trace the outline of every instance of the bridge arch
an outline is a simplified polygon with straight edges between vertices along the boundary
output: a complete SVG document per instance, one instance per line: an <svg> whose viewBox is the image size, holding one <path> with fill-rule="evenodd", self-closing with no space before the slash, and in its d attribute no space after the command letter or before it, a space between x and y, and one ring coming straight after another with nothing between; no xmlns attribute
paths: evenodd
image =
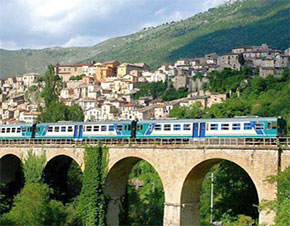
<svg viewBox="0 0 290 226"><path fill-rule="evenodd" d="M42 177L45 183L49 185L53 189L53 193L51 194L51 198L56 199L64 203L68 203L72 201L79 194L81 190L82 182L81 178L82 176L82 172L80 164L74 159L70 156L62 154L59 154L47 160L46 164L42 172Z"/></svg>
<svg viewBox="0 0 290 226"><path fill-rule="evenodd" d="M24 156L22 152L18 150L6 150L2 152L0 152L0 160L6 156L9 155L10 155L17 157L23 164L23 158Z"/></svg>
<svg viewBox="0 0 290 226"><path fill-rule="evenodd" d="M156 171L162 183L165 197L166 197L166 186L163 179L160 167L161 167L156 160L152 159L147 156L143 155L129 155L125 153L125 154L117 156L118 157L112 158L109 162L108 173L106 180L105 194L109 196L110 200L107 213L107 221L108 225L119 225L119 215L120 211L121 199L125 194L130 172L133 168L138 162L143 160L150 164Z"/></svg>
<svg viewBox="0 0 290 226"><path fill-rule="evenodd" d="M24 185L24 175L22 165L22 156L18 153L11 152L11 153L7 152L3 154L2 154L0 158L0 183L6 184L5 185L4 192L5 196L12 198L13 197L20 192L21 189Z"/></svg>
<svg viewBox="0 0 290 226"><path fill-rule="evenodd" d="M63 149L54 149L56 150L52 150L46 151L46 164L53 159L59 156L65 156L70 158L76 162L80 167L83 172L84 168L84 161L83 156L84 155L80 156L78 151Z"/></svg>
<svg viewBox="0 0 290 226"><path fill-rule="evenodd" d="M219 155L210 157L197 162L196 164L189 168L183 181L180 198L181 208L181 225L200 225L200 192L205 176L214 165L222 161L228 161L233 163L244 170L248 175L252 181L256 190L258 198L258 202L261 202L260 196L262 187L253 168L245 162L240 159L227 156L223 156Z"/></svg>

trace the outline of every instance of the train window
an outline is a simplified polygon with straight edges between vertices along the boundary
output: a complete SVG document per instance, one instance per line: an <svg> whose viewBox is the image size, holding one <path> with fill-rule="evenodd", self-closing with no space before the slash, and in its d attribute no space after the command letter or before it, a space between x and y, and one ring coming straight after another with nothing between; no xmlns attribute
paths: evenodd
<svg viewBox="0 0 290 226"><path fill-rule="evenodd" d="M59 127L54 127L54 132L59 132Z"/></svg>
<svg viewBox="0 0 290 226"><path fill-rule="evenodd" d="M106 131L106 126L104 125L102 126L101 127L101 131Z"/></svg>
<svg viewBox="0 0 290 226"><path fill-rule="evenodd" d="M131 125L128 125L128 130L131 131Z"/></svg>
<svg viewBox="0 0 290 226"><path fill-rule="evenodd" d="M173 130L177 131L180 130L181 130L181 125L179 124L174 124L173 126Z"/></svg>
<svg viewBox="0 0 290 226"><path fill-rule="evenodd" d="M68 126L68 132L72 132L73 130L72 126Z"/></svg>
<svg viewBox="0 0 290 226"><path fill-rule="evenodd" d="M66 132L66 127L64 126L61 127L61 132Z"/></svg>
<svg viewBox="0 0 290 226"><path fill-rule="evenodd" d="M21 132L21 128L19 126L17 129L17 133L20 133Z"/></svg>
<svg viewBox="0 0 290 226"><path fill-rule="evenodd" d="M241 128L240 127L240 123L233 123L232 125L232 129L235 130L240 130Z"/></svg>
<svg viewBox="0 0 290 226"><path fill-rule="evenodd" d="M267 129L270 130L271 128L271 123L267 123Z"/></svg>
<svg viewBox="0 0 290 226"><path fill-rule="evenodd" d="M272 129L277 129L277 124L278 123L274 122L272 124Z"/></svg>
<svg viewBox="0 0 290 226"><path fill-rule="evenodd" d="M221 124L221 130L229 130L229 124L228 123L225 123Z"/></svg>
<svg viewBox="0 0 290 226"><path fill-rule="evenodd" d="M210 126L210 130L218 130L218 124L211 124Z"/></svg>
<svg viewBox="0 0 290 226"><path fill-rule="evenodd" d="M12 128L12 131L10 132L15 133L16 129L17 128Z"/></svg>
<svg viewBox="0 0 290 226"><path fill-rule="evenodd" d="M26 132L26 127L23 127L22 130L22 132Z"/></svg>
<svg viewBox="0 0 290 226"><path fill-rule="evenodd" d="M7 129L6 133L10 133L11 129L12 128L7 128Z"/></svg>
<svg viewBox="0 0 290 226"><path fill-rule="evenodd" d="M210 124L206 123L206 128L207 132L209 129L209 125Z"/></svg>
<svg viewBox="0 0 290 226"><path fill-rule="evenodd" d="M170 131L171 129L171 124L164 124L164 131Z"/></svg>
<svg viewBox="0 0 290 226"><path fill-rule="evenodd" d="M183 130L191 130L191 124L184 124L183 126Z"/></svg>
<svg viewBox="0 0 290 226"><path fill-rule="evenodd" d="M142 125L137 125L137 130L143 130L143 125L141 124Z"/></svg>
<svg viewBox="0 0 290 226"><path fill-rule="evenodd" d="M149 130L152 131L152 124L150 122L149 126Z"/></svg>
<svg viewBox="0 0 290 226"><path fill-rule="evenodd" d="M161 124L156 124L154 129L157 131L161 131Z"/></svg>
<svg viewBox="0 0 290 226"><path fill-rule="evenodd" d="M257 123L255 127L256 127L257 130L261 130L264 129L264 125L261 123Z"/></svg>
<svg viewBox="0 0 290 226"><path fill-rule="evenodd" d="M114 126L113 125L109 125L109 131L114 131Z"/></svg>
<svg viewBox="0 0 290 226"><path fill-rule="evenodd" d="M1 131L1 133L5 133L5 128L2 128Z"/></svg>
<svg viewBox="0 0 290 226"><path fill-rule="evenodd" d="M117 129L118 131L122 131L122 125L117 125Z"/></svg>
<svg viewBox="0 0 290 226"><path fill-rule="evenodd" d="M244 130L251 130L252 128L252 127L251 123L244 123Z"/></svg>
<svg viewBox="0 0 290 226"><path fill-rule="evenodd" d="M99 131L99 126L94 126L93 129L94 133L95 132Z"/></svg>
<svg viewBox="0 0 290 226"><path fill-rule="evenodd" d="M49 127L48 130L48 132L53 132L53 127Z"/></svg>
<svg viewBox="0 0 290 226"><path fill-rule="evenodd" d="M86 126L86 130L87 132L91 132L92 130L92 126Z"/></svg>

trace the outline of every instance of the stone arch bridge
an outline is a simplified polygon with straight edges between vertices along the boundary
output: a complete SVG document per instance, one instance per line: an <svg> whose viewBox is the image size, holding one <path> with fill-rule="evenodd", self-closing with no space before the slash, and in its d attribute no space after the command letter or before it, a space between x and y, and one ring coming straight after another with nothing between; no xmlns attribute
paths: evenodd
<svg viewBox="0 0 290 226"><path fill-rule="evenodd" d="M237 143L224 144L220 145L200 144L171 144L158 145L154 144L108 144L109 150L109 171L106 184L106 192L112 198L109 204L107 216L107 221L109 225L118 225L118 221L120 198L124 195L129 173L135 164L140 160L144 160L151 164L155 169L159 175L162 181L165 195L164 212L164 225L189 225L200 226L200 191L203 180L206 174L212 166L220 161L225 160L231 161L245 170L253 181L257 191L259 202L263 200L274 200L276 193L276 186L266 182L266 178L270 175L276 175L279 169L284 169L290 165L290 150L287 142L286 148L278 148L277 145L248 145ZM74 160L84 169L84 146L72 144L33 144L35 145L0 144L0 159L8 155L13 155L23 160L31 148L35 154L41 154L45 150L48 161L58 156L63 155L70 157ZM259 216L260 223L265 223L269 224L273 223L274 217L273 213L268 214L261 212ZM0 165L0 176L3 177L10 172L4 172Z"/></svg>

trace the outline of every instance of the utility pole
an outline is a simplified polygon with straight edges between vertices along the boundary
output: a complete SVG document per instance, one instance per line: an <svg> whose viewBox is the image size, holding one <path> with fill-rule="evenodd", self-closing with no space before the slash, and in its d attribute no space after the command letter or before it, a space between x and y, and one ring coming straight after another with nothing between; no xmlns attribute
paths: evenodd
<svg viewBox="0 0 290 226"><path fill-rule="evenodd" d="M214 196L213 198L214 194L214 174L215 173L211 172L211 202L210 217L210 223L212 226L213 222L213 213L214 211L213 206Z"/></svg>

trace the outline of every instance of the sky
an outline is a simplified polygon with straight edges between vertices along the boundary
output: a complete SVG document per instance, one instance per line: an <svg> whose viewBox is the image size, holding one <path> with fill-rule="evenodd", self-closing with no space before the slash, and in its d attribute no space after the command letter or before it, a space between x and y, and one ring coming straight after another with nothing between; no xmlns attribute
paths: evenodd
<svg viewBox="0 0 290 226"><path fill-rule="evenodd" d="M0 0L0 48L5 49L14 50L24 48L38 49L42 48L58 46L66 47L77 46L91 46L110 38L130 34L138 31L145 27L156 26L163 23L185 19L197 13L205 11L227 1L225 0Z"/></svg>

